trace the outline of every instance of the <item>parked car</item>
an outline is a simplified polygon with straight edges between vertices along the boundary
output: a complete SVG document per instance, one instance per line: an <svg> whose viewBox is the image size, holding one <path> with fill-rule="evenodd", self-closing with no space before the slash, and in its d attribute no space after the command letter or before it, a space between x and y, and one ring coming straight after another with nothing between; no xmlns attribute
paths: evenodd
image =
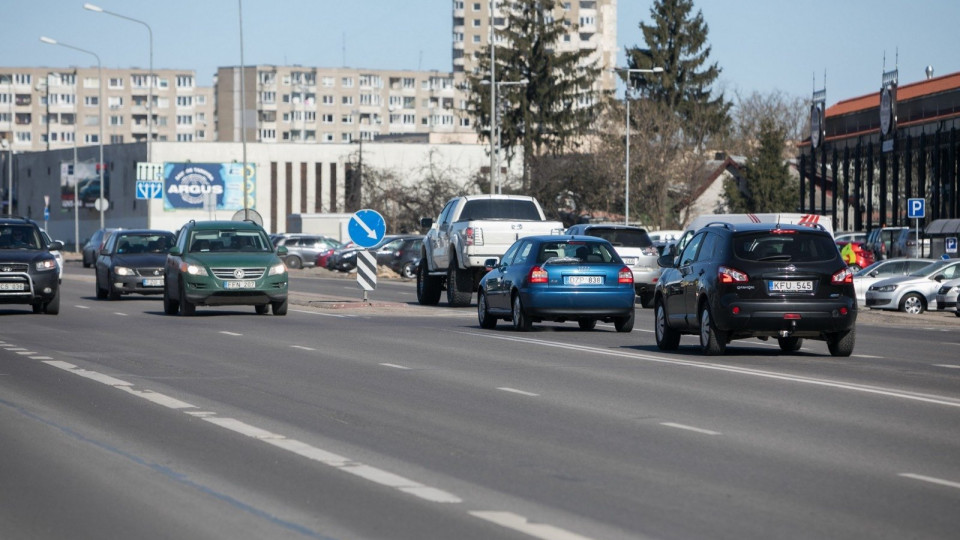
<svg viewBox="0 0 960 540"><path fill-rule="evenodd" d="M909 230L909 227L878 227L871 230L868 234L866 242L866 247L874 252L875 260L883 260L892 257L892 249L895 241L904 230Z"/></svg>
<svg viewBox="0 0 960 540"><path fill-rule="evenodd" d="M421 247L423 235L396 235L388 242L379 242L380 248L373 248L376 256L377 264L381 266L389 266L391 260L395 258L397 252L403 245L406 240L421 239Z"/></svg>
<svg viewBox="0 0 960 540"><path fill-rule="evenodd" d="M918 237L916 229L905 228L899 231L899 232L892 245L890 254L891 258L900 257L920 257L923 253L930 254L930 238L924 238L922 232L919 236L919 242L923 249L918 251ZM922 250L922 253L917 252Z"/></svg>
<svg viewBox="0 0 960 540"><path fill-rule="evenodd" d="M82 248L82 263L85 268L91 267L96 261L97 255L102 247L105 240L105 236L109 233L119 229L113 228L106 228L98 230L87 240Z"/></svg>
<svg viewBox="0 0 960 540"><path fill-rule="evenodd" d="M834 237L836 242L867 242L867 233L863 232L837 232Z"/></svg>
<svg viewBox="0 0 960 540"><path fill-rule="evenodd" d="M57 260L50 250L61 250L63 246L60 241L46 242L37 224L28 218L4 215L0 215L0 304L30 304L34 313L58 314L60 307L60 283Z"/></svg>
<svg viewBox="0 0 960 540"><path fill-rule="evenodd" d="M422 248L423 236L409 237L402 240L400 245L386 261L386 265L404 278L409 279L415 279L420 259Z"/></svg>
<svg viewBox="0 0 960 540"><path fill-rule="evenodd" d="M190 221L181 229L175 245L169 250L164 267L163 303L165 314L193 316L198 306L253 305L257 314L266 314L271 307L274 315L286 315L288 308L288 273L283 260L287 253L284 245L274 251L267 235L261 226L249 221Z"/></svg>
<svg viewBox="0 0 960 540"><path fill-rule="evenodd" d="M511 321L515 330L528 331L534 322L549 321L559 322L576 321L582 330L592 330L598 321L613 322L617 332L630 332L634 326L635 312L635 296L632 272L609 242L597 236L527 236L513 243L499 260L491 258L486 261L491 270L481 279L478 289L478 318L481 328L494 329L500 319Z"/></svg>
<svg viewBox="0 0 960 540"><path fill-rule="evenodd" d="M50 253L54 255L58 265L58 280L62 281L65 261L62 251L59 249L51 249ZM54 241L49 235L47 231L43 228L39 228L44 242L47 246L51 245ZM58 241L62 244L62 241Z"/></svg>
<svg viewBox="0 0 960 540"><path fill-rule="evenodd" d="M665 255L659 261L664 270L657 284L655 296L655 341L661 350L677 350L682 334L699 335L702 352L709 355L723 354L730 340L748 337L777 338L781 351L790 352L800 349L804 338L824 340L833 356L849 356L854 348L857 307L851 271L842 260L830 233L825 230L799 225L717 223L700 229L686 244L679 256Z"/></svg>
<svg viewBox="0 0 960 540"><path fill-rule="evenodd" d="M291 234L289 235L281 235L274 242L274 247L285 246L288 253L284 260L288 268L295 269L314 266L318 255L330 249L334 249L343 245L339 240L322 235L313 235Z"/></svg>
<svg viewBox="0 0 960 540"><path fill-rule="evenodd" d="M867 267L875 262L874 253L870 250L866 248L865 242L857 241L835 241L844 261L855 272Z"/></svg>
<svg viewBox="0 0 960 540"><path fill-rule="evenodd" d="M919 314L930 308L931 303L936 302L936 295L943 281L960 278L960 260L954 259L936 261L908 275L882 280L870 286L866 293L866 306L874 309L891 310L897 310L912 314Z"/></svg>
<svg viewBox="0 0 960 540"><path fill-rule="evenodd" d="M865 305L866 299L866 292L870 286L877 282L888 278L906 275L925 267L931 263L936 262L932 259L890 259L882 261L878 261L854 274L854 283L858 304Z"/></svg>
<svg viewBox="0 0 960 540"><path fill-rule="evenodd" d="M958 302L958 295L960 295L960 278L942 282L940 287L937 292L936 300L937 310L954 310L955 314L960 318L960 311L957 310Z"/></svg>
<svg viewBox="0 0 960 540"><path fill-rule="evenodd" d="M645 229L632 226L612 224L576 224L567 229L566 234L573 235L585 235L603 238L611 243L626 265L630 267L634 277L635 291L640 300L641 305L646 308L652 307L654 289L661 270L656 263L660 254L650 237Z"/></svg>
<svg viewBox="0 0 960 540"><path fill-rule="evenodd" d="M95 264L95 289L97 298L115 300L126 294L162 294L164 282L164 266L169 250L175 242L175 236L170 231L142 229L125 229L111 233L100 251Z"/></svg>
<svg viewBox="0 0 960 540"><path fill-rule="evenodd" d="M379 243L369 248L364 248L353 243L348 247L343 248L335 252L328 261L328 268L342 272L351 272L356 269L357 253L363 250L369 250L376 252L391 242L397 239L398 235L386 235Z"/></svg>

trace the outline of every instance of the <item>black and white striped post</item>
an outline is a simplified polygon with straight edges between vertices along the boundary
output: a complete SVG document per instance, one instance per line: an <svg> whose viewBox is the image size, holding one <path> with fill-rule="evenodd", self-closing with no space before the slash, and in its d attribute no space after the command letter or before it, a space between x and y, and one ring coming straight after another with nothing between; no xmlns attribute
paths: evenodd
<svg viewBox="0 0 960 540"><path fill-rule="evenodd" d="M368 250L363 250L358 252L357 257L357 282L359 287L363 289L363 302L368 301L367 292L375 289L377 282L377 263L375 254Z"/></svg>

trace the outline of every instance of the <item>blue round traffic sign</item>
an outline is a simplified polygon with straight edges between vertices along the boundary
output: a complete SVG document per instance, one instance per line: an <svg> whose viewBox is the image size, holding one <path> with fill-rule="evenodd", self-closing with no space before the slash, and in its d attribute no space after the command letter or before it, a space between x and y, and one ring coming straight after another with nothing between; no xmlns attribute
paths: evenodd
<svg viewBox="0 0 960 540"><path fill-rule="evenodd" d="M354 243L361 247L366 248L372 247L379 243L384 237L386 228L384 218L377 211L370 209L363 209L356 212L351 218L348 225L348 232L351 239Z"/></svg>

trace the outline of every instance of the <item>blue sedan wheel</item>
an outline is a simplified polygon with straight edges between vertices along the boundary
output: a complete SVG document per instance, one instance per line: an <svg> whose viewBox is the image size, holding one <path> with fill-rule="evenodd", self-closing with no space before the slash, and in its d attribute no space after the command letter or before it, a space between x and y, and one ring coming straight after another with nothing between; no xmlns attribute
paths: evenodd
<svg viewBox="0 0 960 540"><path fill-rule="evenodd" d="M530 330L532 326L532 322L524 311L519 294L515 294L513 298L512 307L512 321L514 329L518 331L526 331Z"/></svg>
<svg viewBox="0 0 960 540"><path fill-rule="evenodd" d="M478 321L481 328L488 329L495 329L497 325L497 319L489 314L486 296L482 290L478 294Z"/></svg>

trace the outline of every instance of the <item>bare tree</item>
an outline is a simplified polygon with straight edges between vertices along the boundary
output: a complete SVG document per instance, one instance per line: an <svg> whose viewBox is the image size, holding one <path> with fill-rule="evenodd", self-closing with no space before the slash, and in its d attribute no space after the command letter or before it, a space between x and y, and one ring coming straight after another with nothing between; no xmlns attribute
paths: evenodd
<svg viewBox="0 0 960 540"><path fill-rule="evenodd" d="M767 128L778 130L784 134L786 141L798 141L803 139L808 119L809 100L800 97L792 96L778 90L767 94L762 94L756 91L748 95L744 95L739 92L735 92L735 106L732 112L732 122L731 129L723 140L723 144L728 153L743 156L752 155L758 147L762 124L767 121L773 124Z"/></svg>

